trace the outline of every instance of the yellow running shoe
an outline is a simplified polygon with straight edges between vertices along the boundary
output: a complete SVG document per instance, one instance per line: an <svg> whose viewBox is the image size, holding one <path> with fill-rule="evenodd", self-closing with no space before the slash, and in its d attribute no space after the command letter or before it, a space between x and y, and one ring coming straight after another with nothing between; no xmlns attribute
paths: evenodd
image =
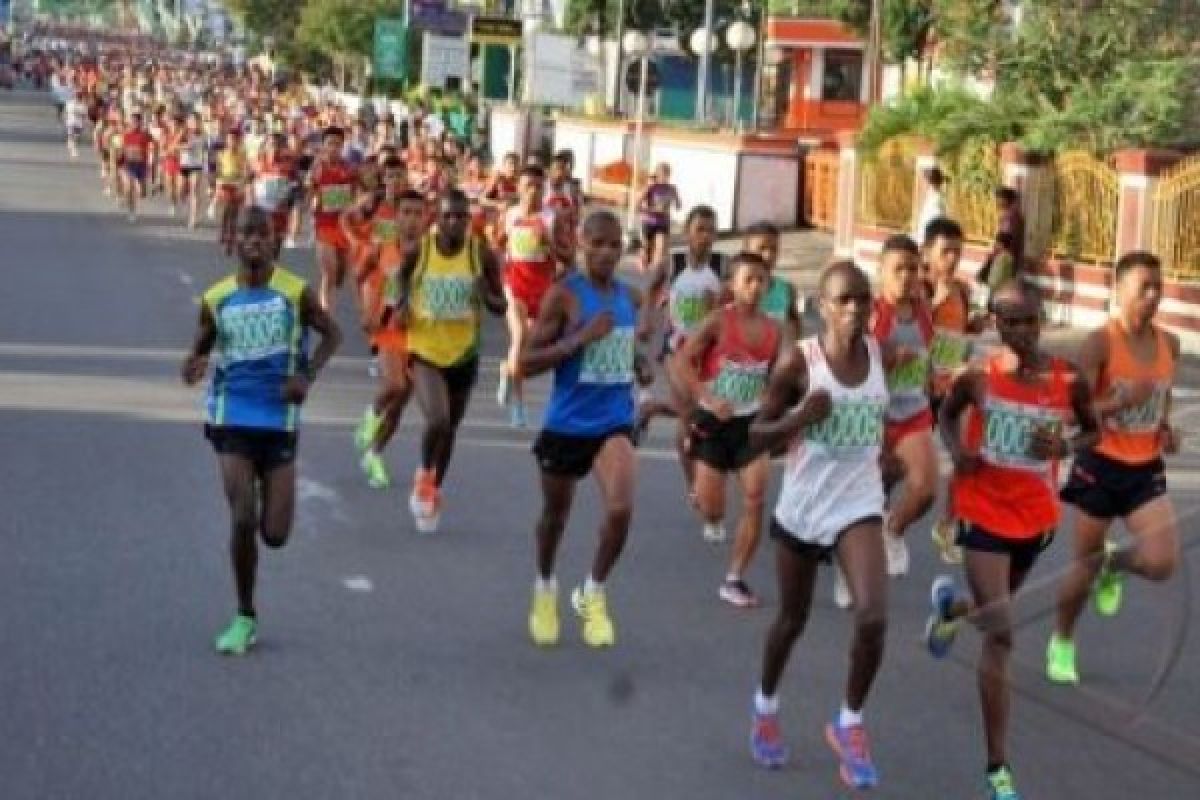
<svg viewBox="0 0 1200 800"><path fill-rule="evenodd" d="M955 542L957 526L954 520L943 520L936 521L931 530L931 535L943 563L949 565L956 565L962 563L963 557L962 549Z"/></svg>
<svg viewBox="0 0 1200 800"><path fill-rule="evenodd" d="M607 609L606 597L603 591L585 591L581 586L573 591L571 599L573 608L582 621L582 636L586 644L594 648L609 647L615 643L615 630Z"/></svg>
<svg viewBox="0 0 1200 800"><path fill-rule="evenodd" d="M557 644L559 638L560 626L557 605L557 591L553 589L544 589L535 587L529 619L529 633L534 644L540 647L549 647Z"/></svg>

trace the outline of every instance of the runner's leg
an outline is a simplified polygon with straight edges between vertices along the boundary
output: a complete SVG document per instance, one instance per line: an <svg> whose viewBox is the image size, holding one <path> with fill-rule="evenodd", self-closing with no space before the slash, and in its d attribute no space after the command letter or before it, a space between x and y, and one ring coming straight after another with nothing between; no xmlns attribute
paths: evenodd
<svg viewBox="0 0 1200 800"><path fill-rule="evenodd" d="M218 455L218 462L224 491L231 514L230 554L237 596L239 614L253 616L255 611L254 600L255 579L257 567L257 532L259 525L255 488L256 476L253 462L244 456L228 453Z"/></svg>
<svg viewBox="0 0 1200 800"><path fill-rule="evenodd" d="M1091 587L1102 565L1105 537L1111 525L1111 520L1094 517L1076 507L1075 516L1073 558L1060 585L1057 604L1056 633L1065 640L1073 640L1074 628L1086 604Z"/></svg>
<svg viewBox="0 0 1200 800"><path fill-rule="evenodd" d="M776 617L768 631L763 657L760 691L766 698L776 698L782 675L794 644L803 632L808 620L819 560L815 553L800 553L783 541L776 544L776 566L779 595L779 607Z"/></svg>
<svg viewBox="0 0 1200 800"><path fill-rule="evenodd" d="M855 712L861 711L882 662L885 644L887 619L887 589L885 556L882 544L881 525L877 518L853 525L838 538L837 559L844 575L853 602L854 614L854 630L845 700L847 708Z"/></svg>
<svg viewBox="0 0 1200 800"><path fill-rule="evenodd" d="M623 435L615 435L608 438L598 453L593 465L593 471L604 508L604 518L601 525L598 546L595 553L590 576L596 584L603 584L624 548L632 519L633 500L636 478L636 455L631 441Z"/></svg>

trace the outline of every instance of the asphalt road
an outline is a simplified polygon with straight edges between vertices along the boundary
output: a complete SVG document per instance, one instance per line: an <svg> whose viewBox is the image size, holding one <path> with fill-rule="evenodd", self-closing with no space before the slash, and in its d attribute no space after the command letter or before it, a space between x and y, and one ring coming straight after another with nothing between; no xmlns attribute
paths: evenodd
<svg viewBox="0 0 1200 800"><path fill-rule="evenodd" d="M68 160L46 99L30 94L0 94L0 462L0 783L5 800L183 798L633 799L826 798L844 796L820 730L839 702L850 619L831 605L829 576L823 574L815 613L785 678L783 725L794 752L793 765L773 774L755 768L747 754L749 702L775 593L766 549L749 577L769 602L764 611L736 612L715 597L726 551L702 542L661 426L641 456L634 532L609 589L619 644L606 653L586 650L564 605L564 638L556 651L536 651L524 630L533 567L531 533L538 502L530 432L512 432L491 399L502 338L494 321L485 330L487 363L451 472L441 535L417 537L401 489L372 493L359 474L349 434L372 389L355 335L315 389L301 437L299 508L294 541L261 561L259 648L247 659L214 656L211 639L233 610L224 511L213 455L199 433L200 393L179 386L176 368L194 325L196 295L226 270L210 227L190 234L157 203L133 226L100 194L93 159ZM1194 611L1200 457L1194 451L1173 460L1171 477L1189 547L1180 577L1166 586L1131 585L1126 610L1114 622L1085 617L1080 638L1083 689L1049 688L1039 672L1054 582L1068 555L1067 536L1040 563L1019 606L1011 760L1027 798L1113 800L1194 796L1200 777L1200 638L1187 635ZM949 661L933 663L918 644L934 562L926 528L914 531L914 573L892 585L889 654L866 713L885 798L980 798L983 761L972 667L979 639L967 632ZM593 543L598 502L591 487L580 492L559 575L568 586L583 576ZM400 485L415 466L414 411L387 456ZM294 267L312 274L311 252L290 255ZM1198 406L1184 404L1184 423L1199 429Z"/></svg>

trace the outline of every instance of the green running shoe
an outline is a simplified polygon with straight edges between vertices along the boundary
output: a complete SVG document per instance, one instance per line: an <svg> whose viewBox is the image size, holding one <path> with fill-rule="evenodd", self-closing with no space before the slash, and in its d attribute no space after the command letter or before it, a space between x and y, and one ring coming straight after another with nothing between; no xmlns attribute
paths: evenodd
<svg viewBox="0 0 1200 800"><path fill-rule="evenodd" d="M255 618L238 614L227 629L217 637L215 644L218 653L225 655L244 655L256 643L256 632L257 626Z"/></svg>
<svg viewBox="0 0 1200 800"><path fill-rule="evenodd" d="M1058 684L1077 685L1079 681L1076 665L1076 653L1073 641L1063 638L1054 632L1048 643L1046 653L1046 670L1047 678L1052 682Z"/></svg>
<svg viewBox="0 0 1200 800"><path fill-rule="evenodd" d="M1011 771L1006 765L992 772L987 773L986 777L989 793L989 800L1020 800L1020 796L1016 790L1014 785Z"/></svg>
<svg viewBox="0 0 1200 800"><path fill-rule="evenodd" d="M375 438L377 432L381 421L380 417L376 415L372 407L368 406L363 415L362 419L357 427L355 431L354 438L356 446L360 451L365 451L371 444Z"/></svg>
<svg viewBox="0 0 1200 800"><path fill-rule="evenodd" d="M368 450L362 457L360 465L367 477L368 485L374 489L383 489L390 487L390 477L385 463L380 454L373 450Z"/></svg>
<svg viewBox="0 0 1200 800"><path fill-rule="evenodd" d="M1111 541L1105 541L1104 561L1096 580L1094 591L1094 604L1097 611L1100 615L1108 617L1114 616L1119 612L1122 601L1124 577L1121 573L1114 571L1111 567L1112 558L1117 550L1117 545Z"/></svg>

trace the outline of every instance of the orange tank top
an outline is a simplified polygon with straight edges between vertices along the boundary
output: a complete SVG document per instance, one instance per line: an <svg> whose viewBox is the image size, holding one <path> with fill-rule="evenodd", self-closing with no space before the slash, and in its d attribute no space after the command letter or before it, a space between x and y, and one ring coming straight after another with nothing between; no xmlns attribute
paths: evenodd
<svg viewBox="0 0 1200 800"><path fill-rule="evenodd" d="M1057 497L1058 461L1039 461L1029 455L1031 435L1035 427L1046 425L1062 428L1071 416L1069 382L1064 362L1052 358L1050 375L1036 385L1016 380L1003 365L1006 356L998 355L988 360L984 406L969 409L965 446L980 455L982 464L974 474L953 477L951 491L954 509L959 518L980 527L996 536L1014 540L1033 539L1056 527L1060 517L1060 505Z"/></svg>
<svg viewBox="0 0 1200 800"><path fill-rule="evenodd" d="M1142 464L1159 458L1162 452L1161 427L1166 418L1167 404L1175 373L1175 361L1167 336L1156 326L1152 326L1157 341L1155 359L1149 363L1140 362L1130 348L1127 337L1115 319L1106 326L1109 348L1107 364L1100 374L1096 394L1102 396L1115 386L1123 386L1127 392L1134 384L1149 381L1155 384L1154 392L1146 401L1136 407L1124 409L1103 421L1100 442L1095 449L1109 458L1129 464Z"/></svg>

